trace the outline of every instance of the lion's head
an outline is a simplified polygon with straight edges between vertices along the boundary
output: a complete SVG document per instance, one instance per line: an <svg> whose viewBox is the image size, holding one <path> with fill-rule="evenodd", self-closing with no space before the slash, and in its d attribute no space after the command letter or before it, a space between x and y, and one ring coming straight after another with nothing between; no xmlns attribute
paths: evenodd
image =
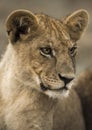
<svg viewBox="0 0 92 130"><path fill-rule="evenodd" d="M74 79L75 73L75 58L77 50L77 42L80 38L86 27L88 23L88 15L87 11L83 10L79 10L68 16L61 21L62 20L55 19L46 15L42 14L34 14L29 11L25 10L18 10L13 12L12 12L7 19L6 24L7 32L9 40L9 49L12 50L11 59L13 66L13 67L17 68L14 76L24 84L32 88L42 92L48 95L52 96L57 95L55 96L61 95L68 92L69 86L68 84Z"/></svg>

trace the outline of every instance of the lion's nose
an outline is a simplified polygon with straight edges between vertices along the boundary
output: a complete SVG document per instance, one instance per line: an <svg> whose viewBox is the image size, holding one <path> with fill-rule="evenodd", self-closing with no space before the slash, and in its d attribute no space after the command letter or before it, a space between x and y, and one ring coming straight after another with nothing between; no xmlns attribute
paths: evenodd
<svg viewBox="0 0 92 130"><path fill-rule="evenodd" d="M68 78L65 76L61 76L63 75L59 74L59 78L64 81L65 85L66 85L71 82L74 78L74 77L69 78L68 76Z"/></svg>

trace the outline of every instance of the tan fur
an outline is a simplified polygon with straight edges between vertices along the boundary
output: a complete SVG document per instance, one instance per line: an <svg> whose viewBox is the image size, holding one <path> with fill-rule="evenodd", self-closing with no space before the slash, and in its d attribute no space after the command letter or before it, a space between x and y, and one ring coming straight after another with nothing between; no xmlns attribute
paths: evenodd
<svg viewBox="0 0 92 130"><path fill-rule="evenodd" d="M80 38L86 27L88 22L88 13L84 10L80 10L68 16L62 21L48 16L44 14L34 14L29 11L25 10L18 10L11 13L8 17L6 21L6 26L9 42L7 49L0 64L0 106L1 104L0 111L0 130L85 130L85 126L83 117L82 113L81 104L79 98L74 90L70 89L71 84L70 86L69 82L74 78L75 72L75 62L76 48L77 44L76 43Z"/></svg>
<svg viewBox="0 0 92 130"><path fill-rule="evenodd" d="M83 108L83 113L85 118L86 128L88 130L92 130L92 67L91 67L84 72L79 75L74 85L74 87L78 94L81 100Z"/></svg>

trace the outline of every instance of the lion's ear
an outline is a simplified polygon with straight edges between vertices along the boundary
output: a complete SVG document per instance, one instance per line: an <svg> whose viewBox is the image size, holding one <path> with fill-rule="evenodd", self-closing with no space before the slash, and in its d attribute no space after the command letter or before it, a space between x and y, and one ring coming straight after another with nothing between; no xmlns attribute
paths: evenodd
<svg viewBox="0 0 92 130"><path fill-rule="evenodd" d="M9 37L9 39L11 43L15 43L19 40L22 40L23 36L27 36L30 32L30 36L33 32L35 32L38 26L38 21L35 15L30 12L31 11L25 10L17 10L13 12L8 16L8 17L6 21L6 25L7 33Z"/></svg>
<svg viewBox="0 0 92 130"><path fill-rule="evenodd" d="M63 23L64 23L69 34L71 39L74 41L75 41L79 40L84 31L87 26L88 22L88 12L85 10L81 9L81 10L76 11L70 15L66 17L63 21Z"/></svg>

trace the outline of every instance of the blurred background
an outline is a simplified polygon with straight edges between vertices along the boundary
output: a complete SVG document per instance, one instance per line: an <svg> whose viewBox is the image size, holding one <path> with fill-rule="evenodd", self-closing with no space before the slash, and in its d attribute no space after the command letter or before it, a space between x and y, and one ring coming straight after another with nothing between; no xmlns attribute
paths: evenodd
<svg viewBox="0 0 92 130"><path fill-rule="evenodd" d="M77 58L77 74L78 74L83 71L87 68L92 65L92 42L91 44L92 38L92 0L58 0L0 0L0 58L1 58L5 50L8 43L6 35L5 26L5 21L7 17L11 12L12 11L18 9L27 9L33 11L34 13L38 13L42 12L49 15L53 17L59 18L63 18L66 15L78 9L82 9L81 8L88 10L90 17L89 24L87 29L84 35L80 41L79 42L79 50Z"/></svg>

